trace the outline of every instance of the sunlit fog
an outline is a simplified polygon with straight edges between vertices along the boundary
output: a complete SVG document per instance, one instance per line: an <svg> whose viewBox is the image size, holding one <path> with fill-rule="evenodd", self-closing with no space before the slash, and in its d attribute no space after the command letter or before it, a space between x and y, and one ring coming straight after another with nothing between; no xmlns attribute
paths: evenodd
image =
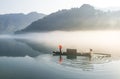
<svg viewBox="0 0 120 79"><path fill-rule="evenodd" d="M57 51L58 44L59 46L60 44L63 46L63 50L66 50L66 48L71 48L78 49L79 52L83 52L84 50L84 52L89 51L90 48L92 48L94 52L109 53L116 54L120 54L120 48L119 50L120 44L120 31L83 31L71 32L57 31L55 31L53 32L36 33L30 33L22 35L23 34L10 36L8 35L9 36L2 35L0 38L14 38L12 37L19 39L27 39L25 40L36 42L36 43L46 45L51 47L55 47Z"/></svg>

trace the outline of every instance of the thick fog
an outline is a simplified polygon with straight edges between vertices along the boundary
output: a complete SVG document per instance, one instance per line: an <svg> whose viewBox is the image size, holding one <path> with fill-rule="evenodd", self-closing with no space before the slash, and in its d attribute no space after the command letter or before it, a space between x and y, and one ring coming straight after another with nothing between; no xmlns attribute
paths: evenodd
<svg viewBox="0 0 120 79"><path fill-rule="evenodd" d="M102 52L115 53L120 51L119 49L120 43L120 32L118 31L88 31L68 32L54 31L56 32L40 33L35 33L23 35L25 37L32 41L40 43L47 44L49 46L53 46L57 47L59 44L63 45L63 47L64 49L69 48L73 48L80 49L82 51L86 51L90 49L88 48L92 48L94 51L98 52Z"/></svg>
<svg viewBox="0 0 120 79"><path fill-rule="evenodd" d="M119 79L120 69L119 70L120 62L119 64L120 61L113 61L112 58L106 57L98 57L94 59L93 60L94 56L90 61L89 57L78 57L74 60L70 59L66 59L66 57L62 56L63 60L61 64L59 62L59 56L52 56L52 52L58 50L58 46L60 43L63 47L62 51L66 51L67 48L72 48L76 49L80 52L88 52L91 47L96 54L96 52L103 53L110 53L113 55L117 55L119 58L120 54L120 48L119 50L120 42L120 32L118 31L83 31L73 32L53 31L55 32L33 33L24 34L12 35L1 35L0 38L0 64L1 62L0 69L0 79L49 79L47 78L54 79L80 79L78 78L87 79L98 79L102 77L102 78L113 79ZM12 57L15 56L17 57ZM20 57L23 56L25 57Z"/></svg>
<svg viewBox="0 0 120 79"><path fill-rule="evenodd" d="M119 54L120 50L119 48L120 46L120 31L83 31L71 32L57 31L53 31L55 32L51 32L35 33L31 33L15 35L9 36L10 35L6 36L1 36L0 38L13 38L18 40L19 39L26 40L27 43L31 43L31 42L38 45L39 47L39 45L55 48L56 51L57 49L57 47L60 43L63 47L63 51L64 51L68 48L71 48L78 49L79 52L84 52L89 51L90 48L94 49L93 50L93 52L110 53L115 54ZM52 50L51 51L52 53Z"/></svg>

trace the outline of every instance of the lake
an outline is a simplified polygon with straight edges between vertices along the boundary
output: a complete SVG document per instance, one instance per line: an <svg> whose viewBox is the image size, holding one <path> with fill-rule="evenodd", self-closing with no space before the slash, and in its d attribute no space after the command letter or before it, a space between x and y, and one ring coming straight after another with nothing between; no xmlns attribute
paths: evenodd
<svg viewBox="0 0 120 79"><path fill-rule="evenodd" d="M120 77L120 49L119 50L120 44L120 32L118 31L83 31L71 32L56 31L52 32L34 33L23 34L13 35L0 35L0 79L102 79L100 78L107 79L119 79ZM66 51L67 48L70 48L77 49L78 52L89 52L89 49L93 49L94 54L95 53L104 53L111 54L111 57L102 56L96 55L91 56L93 57L78 56L75 58L69 58L66 56L53 56L52 52L54 51L58 51L58 46L60 43L63 47L62 51Z"/></svg>

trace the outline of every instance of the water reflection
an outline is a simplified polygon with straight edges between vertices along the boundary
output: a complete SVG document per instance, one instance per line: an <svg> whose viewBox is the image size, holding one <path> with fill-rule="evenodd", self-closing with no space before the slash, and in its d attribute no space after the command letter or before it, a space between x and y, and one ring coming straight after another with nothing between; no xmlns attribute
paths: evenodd
<svg viewBox="0 0 120 79"><path fill-rule="evenodd" d="M59 63L62 64L63 60L62 56L60 54L59 59Z"/></svg>
<svg viewBox="0 0 120 79"><path fill-rule="evenodd" d="M27 55L33 57L39 56L41 54L50 53L51 50L54 50L50 47L46 46L45 45L41 43L42 44L38 43L40 44L31 42L29 40L25 40L21 39L23 40L11 38L8 39L4 38L5 39L0 39L0 56L10 56L14 57L25 56Z"/></svg>
<svg viewBox="0 0 120 79"><path fill-rule="evenodd" d="M114 35L111 36L111 34L107 34L104 36L106 36L110 35L107 40L106 39L107 37L102 36L105 34L103 34L97 33L97 36L96 37L96 33L91 34L83 34L83 32L77 33L71 35L71 33L66 33L66 36L63 32L62 34L60 33L53 32L52 34L47 34L49 33L43 34L38 34L38 36L33 35L33 37L30 35L25 35L30 37L32 38L26 39L12 39L14 38L6 39L0 39L0 56L7 56L5 57L0 57L0 79L102 79L100 78L109 79L118 79L120 78L119 73L120 75L120 68L119 70L120 62L120 61L113 61L111 57L102 56L98 55L93 55L92 57L82 56L71 56L73 55L65 56L52 56L52 52L54 49L55 51L58 44L64 44L62 45L66 47L64 48L73 48L80 49L77 51L87 51L86 49L92 48L95 49L94 52L102 52L106 51L108 53L110 53L112 51L114 53L113 49L118 52L120 52L117 50L120 44L118 41L120 38L116 38L120 35L115 36L115 40L113 43L110 42L114 40L107 41ZM6 57L8 56L18 56L16 57ZM68 38L70 39L66 39L66 37ZM108 52L109 49L110 52ZM60 37L55 37L58 36ZM102 42L101 40L102 37ZM20 57L23 56L25 57ZM33 57L28 57L31 56Z"/></svg>
<svg viewBox="0 0 120 79"><path fill-rule="evenodd" d="M34 57L35 56L37 56L41 53L37 51L32 49L32 48L25 43L18 41L14 39L0 39L0 56L24 56L28 55ZM33 52L34 52L34 53L33 54Z"/></svg>
<svg viewBox="0 0 120 79"><path fill-rule="evenodd" d="M106 56L97 54L95 54L91 56L76 56L72 55L68 56L63 56L61 55L57 56L53 55L53 60L57 57L58 57L59 63L60 64L67 67L71 67L81 69L84 71L90 71L94 69L94 64L102 64L107 63L111 61L111 57L110 56Z"/></svg>

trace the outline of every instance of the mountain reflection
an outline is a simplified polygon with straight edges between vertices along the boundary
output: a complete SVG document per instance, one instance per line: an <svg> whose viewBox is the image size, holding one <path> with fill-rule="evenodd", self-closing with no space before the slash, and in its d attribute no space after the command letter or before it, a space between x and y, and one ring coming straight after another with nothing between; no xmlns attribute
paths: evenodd
<svg viewBox="0 0 120 79"><path fill-rule="evenodd" d="M119 66L120 68L120 60L116 61L112 58L115 57L120 57L119 53L117 53L113 50L115 50L118 52L120 51L119 48L120 43L117 38L120 35L115 36L115 41L116 42L110 43L114 39L110 40L109 41L105 39L107 37L103 38L103 43L100 42L102 37L104 34L103 33L97 36L93 34L89 37L89 33L87 34L77 33L78 35L75 33L71 35L72 34L68 32L66 36L63 32L62 34L60 31L58 35L55 31L51 34L46 33L44 34L32 35L28 35L22 36L24 35L8 38L0 38L0 79L99 79L103 78L108 79L119 79L120 71ZM113 57L102 56L96 54L91 57L83 56L79 56L75 57L70 55L69 57L65 56L52 56L52 51L56 50L58 44L62 44L64 46L63 51L67 48L75 48L79 50L77 51L88 51L90 50L85 50L90 48L94 49L93 53L99 52L104 53L108 53L108 54L112 53L111 56ZM109 35L110 34L106 34L105 36ZM112 36L108 37L109 38L112 38L110 37Z"/></svg>
<svg viewBox="0 0 120 79"><path fill-rule="evenodd" d="M0 39L0 56L26 56L27 55L32 57L37 56L41 53L37 51L32 49L32 48L25 43L23 42L18 41L14 39Z"/></svg>

